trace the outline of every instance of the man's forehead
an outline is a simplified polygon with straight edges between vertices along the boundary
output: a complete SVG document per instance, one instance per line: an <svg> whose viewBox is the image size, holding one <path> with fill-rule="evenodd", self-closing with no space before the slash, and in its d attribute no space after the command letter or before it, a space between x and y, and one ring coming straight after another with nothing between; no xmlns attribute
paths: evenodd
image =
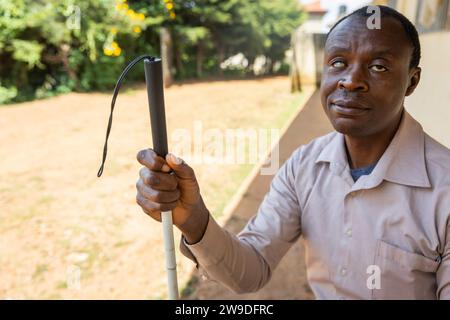
<svg viewBox="0 0 450 320"><path fill-rule="evenodd" d="M369 29L367 26L367 17L361 16L351 16L340 23L328 36L325 48L326 51L332 51L350 49L356 45L368 48L382 52L386 52L390 51L394 52L409 44L407 37L400 22L390 17L383 17L381 21L381 29Z"/></svg>

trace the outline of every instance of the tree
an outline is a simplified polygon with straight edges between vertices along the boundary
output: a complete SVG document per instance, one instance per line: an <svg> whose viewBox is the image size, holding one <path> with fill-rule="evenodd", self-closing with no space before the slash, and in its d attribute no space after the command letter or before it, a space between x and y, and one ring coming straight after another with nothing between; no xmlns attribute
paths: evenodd
<svg viewBox="0 0 450 320"><path fill-rule="evenodd" d="M290 33L301 23L303 15L298 8L296 0L130 0L88 0L76 2L72 0L0 0L0 103L50 96L54 94L74 90L83 91L108 89L114 86L116 79L128 61L141 54L161 55L167 66L166 73L180 79L222 74L220 63L232 55L243 53L250 63L245 72L249 73L256 56L264 55L271 64L284 59L284 53L289 47ZM137 68L128 76L128 80L143 79L143 68ZM172 41L163 42L161 34ZM273 72L273 66L268 67L269 72ZM161 50L161 42L166 50Z"/></svg>

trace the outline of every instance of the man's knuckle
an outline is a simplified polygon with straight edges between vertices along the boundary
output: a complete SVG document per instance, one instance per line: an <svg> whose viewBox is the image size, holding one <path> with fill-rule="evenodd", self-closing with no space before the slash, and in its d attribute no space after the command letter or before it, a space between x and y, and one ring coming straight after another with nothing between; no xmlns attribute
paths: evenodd
<svg viewBox="0 0 450 320"><path fill-rule="evenodd" d="M153 172L149 174L147 178L147 184L150 185L155 186L159 184L160 182L160 180L154 172Z"/></svg>
<svg viewBox="0 0 450 320"><path fill-rule="evenodd" d="M169 181L169 185L171 188L172 189L176 188L178 184L178 182L174 176L170 176Z"/></svg>
<svg viewBox="0 0 450 320"><path fill-rule="evenodd" d="M142 207L143 205L143 201L142 196L139 192L138 194L137 192L136 199L137 204L141 206Z"/></svg>
<svg viewBox="0 0 450 320"><path fill-rule="evenodd" d="M139 172L139 176L142 178L144 178L146 176L148 169L146 167L142 167Z"/></svg>
<svg viewBox="0 0 450 320"><path fill-rule="evenodd" d="M162 210L161 209L162 204L158 202L153 202L152 204L153 210L158 211L158 212Z"/></svg>
<svg viewBox="0 0 450 320"><path fill-rule="evenodd" d="M148 162L148 168L151 170L155 170L156 168L156 162L154 158L150 158Z"/></svg>
<svg viewBox="0 0 450 320"><path fill-rule="evenodd" d="M155 202L159 203L164 202L165 202L165 194L162 192L156 192L153 197Z"/></svg>

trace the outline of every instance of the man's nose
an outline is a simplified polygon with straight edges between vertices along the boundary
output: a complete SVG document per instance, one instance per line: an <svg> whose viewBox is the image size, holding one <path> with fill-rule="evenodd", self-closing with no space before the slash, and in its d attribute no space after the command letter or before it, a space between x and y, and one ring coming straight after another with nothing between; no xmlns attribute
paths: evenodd
<svg viewBox="0 0 450 320"><path fill-rule="evenodd" d="M368 91L369 87L366 80L365 74L365 70L359 66L355 66L355 67L347 69L349 70L344 77L339 80L338 85L339 89L344 89L350 91L359 91L364 92Z"/></svg>

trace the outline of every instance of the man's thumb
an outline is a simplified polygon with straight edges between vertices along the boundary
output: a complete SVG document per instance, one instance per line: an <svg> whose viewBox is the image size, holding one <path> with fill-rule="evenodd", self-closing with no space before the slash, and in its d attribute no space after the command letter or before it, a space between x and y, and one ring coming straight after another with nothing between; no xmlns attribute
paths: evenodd
<svg viewBox="0 0 450 320"><path fill-rule="evenodd" d="M180 158L170 153L169 152L166 156L166 161L169 166L180 179L187 179L196 180L195 175L195 174L192 168L188 165Z"/></svg>

